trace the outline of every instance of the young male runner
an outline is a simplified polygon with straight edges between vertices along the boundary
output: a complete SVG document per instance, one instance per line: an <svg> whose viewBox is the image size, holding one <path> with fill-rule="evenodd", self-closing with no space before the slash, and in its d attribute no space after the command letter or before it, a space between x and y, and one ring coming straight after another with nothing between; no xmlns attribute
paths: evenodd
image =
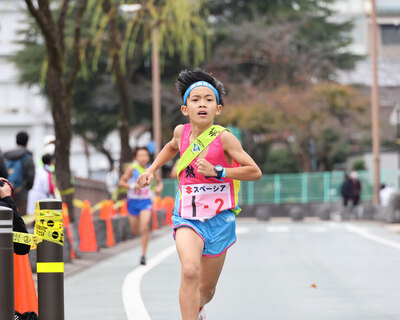
<svg viewBox="0 0 400 320"><path fill-rule="evenodd" d="M142 255L140 259L140 264L145 265L146 263L146 253L149 240L149 225L151 217L151 209L153 193L150 186L144 188L140 188L136 181L139 175L144 172L149 165L150 159L150 153L146 147L137 147L134 152L133 163L129 166L121 177L119 182L119 186L127 188L127 206L129 213L129 218L131 231L134 235L138 234L140 225L141 242L142 246ZM156 185L153 191L157 194L161 194L163 186L162 182L158 175L156 175Z"/></svg>
<svg viewBox="0 0 400 320"><path fill-rule="evenodd" d="M189 118L190 124L179 125L175 128L172 140L166 144L153 163L138 179L138 184L142 187L150 186L156 171L180 151L180 158L177 169L179 186L174 213L172 218L177 250L182 267L179 297L180 307L183 320L205 319L204 305L212 299L224 262L227 249L236 241L235 228L235 214L239 213L238 198L239 180L259 180L262 174L256 163L243 149L236 137L222 127L213 125L215 117L221 113L223 102L221 97L224 92L223 84L206 72L198 69L194 71L182 71L175 84L183 99L182 113Z"/></svg>

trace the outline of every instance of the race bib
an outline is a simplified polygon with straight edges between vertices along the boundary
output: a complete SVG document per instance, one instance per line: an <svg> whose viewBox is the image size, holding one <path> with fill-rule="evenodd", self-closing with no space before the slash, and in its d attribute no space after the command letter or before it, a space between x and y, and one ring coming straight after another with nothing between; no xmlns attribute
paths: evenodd
<svg viewBox="0 0 400 320"><path fill-rule="evenodd" d="M211 218L219 213L232 207L231 200L231 192L229 183L219 183L217 184L200 184L182 185L181 190L181 217L188 219L200 219Z"/></svg>
<svg viewBox="0 0 400 320"><path fill-rule="evenodd" d="M147 199L152 198L152 192L150 187L144 187L146 188L135 189L129 189L127 192L127 196L132 199Z"/></svg>

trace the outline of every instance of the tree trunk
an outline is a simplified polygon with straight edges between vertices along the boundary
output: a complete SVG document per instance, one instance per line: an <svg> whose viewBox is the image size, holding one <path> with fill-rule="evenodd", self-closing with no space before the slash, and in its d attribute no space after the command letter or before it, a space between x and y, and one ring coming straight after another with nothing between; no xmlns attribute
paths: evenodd
<svg viewBox="0 0 400 320"><path fill-rule="evenodd" d="M62 6L57 22L54 20L50 0L39 0L37 8L31 0L25 0L29 11L40 27L46 43L46 50L48 61L47 80L54 124L55 138L55 171L57 186L60 191L63 201L67 203L71 223L75 221L73 203L73 197L74 191L71 180L70 163L70 147L72 134L71 115L72 103L71 94L72 88L80 68L80 33L82 18L87 4L87 0L77 1L78 8L74 28L74 61L72 70L66 82L64 79L65 57L64 34L65 18L69 8L70 1L64 0Z"/></svg>
<svg viewBox="0 0 400 320"><path fill-rule="evenodd" d="M55 137L55 170L57 185L62 196L62 200L67 203L69 213L70 221L73 222L75 221L73 204L72 203L74 189L71 182L70 165L69 159L70 155L70 147L72 134L71 121L71 97L66 96L65 85L60 69L49 63L48 70L48 83L54 123ZM49 56L49 62L52 60Z"/></svg>

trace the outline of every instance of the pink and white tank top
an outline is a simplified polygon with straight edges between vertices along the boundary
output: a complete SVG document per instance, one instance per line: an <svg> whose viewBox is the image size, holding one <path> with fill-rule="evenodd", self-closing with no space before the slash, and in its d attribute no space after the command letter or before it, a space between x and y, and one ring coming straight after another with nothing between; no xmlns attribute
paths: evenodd
<svg viewBox="0 0 400 320"><path fill-rule="evenodd" d="M240 187L240 182L232 179L211 177L207 178L203 175L197 172L197 167L196 165L197 157L179 174L179 189L180 193L179 212L180 216L187 219L202 220L211 218L224 210L231 210L237 213L240 211L238 204L238 194ZM220 134L209 144L207 154L204 158L214 166L221 165L226 168L230 168L240 166L234 161L232 166L226 161ZM185 124L181 133L180 153L181 157L190 144L191 124Z"/></svg>

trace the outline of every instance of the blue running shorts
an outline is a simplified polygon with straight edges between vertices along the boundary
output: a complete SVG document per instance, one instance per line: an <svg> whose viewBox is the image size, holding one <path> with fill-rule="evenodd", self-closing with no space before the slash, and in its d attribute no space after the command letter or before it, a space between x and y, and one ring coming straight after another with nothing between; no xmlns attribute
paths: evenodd
<svg viewBox="0 0 400 320"><path fill-rule="evenodd" d="M127 206L128 210L130 215L137 216L138 216L141 211L144 210L151 210L151 208L152 204L151 199L128 199Z"/></svg>
<svg viewBox="0 0 400 320"><path fill-rule="evenodd" d="M188 227L194 230L204 242L203 256L208 257L216 257L222 254L236 242L236 235L235 231L236 227L236 218L234 213L230 210L226 210L221 212L212 218L203 222L198 220L191 220L182 218L176 212L172 217L173 226L174 232L173 236L176 237L176 230L181 227Z"/></svg>

